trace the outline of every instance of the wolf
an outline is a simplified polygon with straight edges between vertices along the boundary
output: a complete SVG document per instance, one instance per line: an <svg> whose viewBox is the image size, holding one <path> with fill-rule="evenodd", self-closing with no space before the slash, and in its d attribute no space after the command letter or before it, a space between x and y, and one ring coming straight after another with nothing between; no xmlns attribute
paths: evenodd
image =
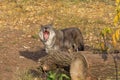
<svg viewBox="0 0 120 80"><path fill-rule="evenodd" d="M41 30L40 28L39 36L45 47L46 52L49 52L51 50L65 50L69 51L67 50L76 51L83 51L84 49L84 44L83 37L81 31L77 28L67 28L59 30L58 30L54 28L53 29L53 24L48 24L46 25L41 25Z"/></svg>

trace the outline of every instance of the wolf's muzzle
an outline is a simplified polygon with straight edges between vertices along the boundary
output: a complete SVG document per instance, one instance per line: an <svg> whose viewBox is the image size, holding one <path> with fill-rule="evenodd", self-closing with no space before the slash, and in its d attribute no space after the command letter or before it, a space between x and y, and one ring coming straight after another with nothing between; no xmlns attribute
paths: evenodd
<svg viewBox="0 0 120 80"><path fill-rule="evenodd" d="M45 30L44 29L43 36L45 41L47 41L49 37L50 33L49 31Z"/></svg>

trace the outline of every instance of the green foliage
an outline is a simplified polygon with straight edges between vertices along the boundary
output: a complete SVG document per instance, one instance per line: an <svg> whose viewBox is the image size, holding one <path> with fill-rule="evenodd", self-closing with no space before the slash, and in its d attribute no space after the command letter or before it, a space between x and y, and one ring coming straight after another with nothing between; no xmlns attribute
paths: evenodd
<svg viewBox="0 0 120 80"><path fill-rule="evenodd" d="M109 34L112 33L112 31L110 27L105 27L101 32L100 34L104 37L108 37L107 36L105 36Z"/></svg>
<svg viewBox="0 0 120 80"><path fill-rule="evenodd" d="M100 41L101 39L100 43L100 47L102 51L104 51L108 52L111 46L110 43L110 37L112 33L112 29L109 27L105 27L102 31L101 29L100 36ZM103 40L103 41L102 42L102 40Z"/></svg>
<svg viewBox="0 0 120 80"><path fill-rule="evenodd" d="M59 80L63 80L63 78L67 78L65 79L69 80L71 79L65 74L60 74L60 76Z"/></svg>
<svg viewBox="0 0 120 80"><path fill-rule="evenodd" d="M103 40L104 41L100 41L100 47L102 51L106 51L107 52L112 49L115 49L117 45L119 40L120 40L120 29L118 29L114 31L112 31L114 30L109 27L105 27L102 31L101 29L100 36L103 38L99 40ZM120 0L116 0L116 14L114 18L114 24L115 26L119 26L120 14Z"/></svg>
<svg viewBox="0 0 120 80"><path fill-rule="evenodd" d="M56 78L56 76L57 74L51 71L48 73L48 75L47 80L55 80Z"/></svg>
<svg viewBox="0 0 120 80"><path fill-rule="evenodd" d="M70 80L70 79L66 74L60 73L62 74L57 74L56 72L50 71L49 70L47 80L57 80L55 79L59 80L63 80L64 77L66 80Z"/></svg>
<svg viewBox="0 0 120 80"><path fill-rule="evenodd" d="M100 47L102 51L106 51L107 52L111 50L111 49L115 49L120 39L120 29L118 29L114 32L112 31L114 30L109 27L104 28L102 31L101 29L100 36Z"/></svg>

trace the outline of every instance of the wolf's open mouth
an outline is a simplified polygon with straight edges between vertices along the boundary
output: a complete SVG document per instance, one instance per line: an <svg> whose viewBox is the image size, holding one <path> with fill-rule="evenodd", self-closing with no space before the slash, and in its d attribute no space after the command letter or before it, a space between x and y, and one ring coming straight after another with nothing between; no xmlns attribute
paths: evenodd
<svg viewBox="0 0 120 80"><path fill-rule="evenodd" d="M47 40L48 40L50 32L49 34L49 31L44 31L43 34L44 39Z"/></svg>

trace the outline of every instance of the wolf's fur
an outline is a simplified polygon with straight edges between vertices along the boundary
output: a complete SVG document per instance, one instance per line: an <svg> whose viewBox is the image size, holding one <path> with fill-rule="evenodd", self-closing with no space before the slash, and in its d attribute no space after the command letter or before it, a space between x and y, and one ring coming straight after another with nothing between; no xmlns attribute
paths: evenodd
<svg viewBox="0 0 120 80"><path fill-rule="evenodd" d="M39 33L40 38L43 43L45 45L45 49L48 53L49 50L59 50L63 45L63 35L62 31L54 29L52 25L53 24L49 24L47 25L43 25L45 26L41 25L41 29ZM49 31L49 38L46 40L45 41L43 33L45 30Z"/></svg>
<svg viewBox="0 0 120 80"><path fill-rule="evenodd" d="M63 39L64 45L67 49L73 49L75 51L83 51L84 49L84 45L83 38L82 34L78 28L65 28L67 29L63 29L62 31L64 35L64 41Z"/></svg>
<svg viewBox="0 0 120 80"><path fill-rule="evenodd" d="M79 51L77 50L81 51L79 50L84 50L83 36L82 35L79 29L77 28L68 28L60 30L56 30L55 27L54 29L52 24L48 24L48 25L41 26L41 31L40 29L39 35L41 40L45 46L46 51L48 52L50 50L65 50L63 49L67 50L71 49L75 51ZM49 36L46 40L44 37L44 31L48 31L49 35Z"/></svg>

